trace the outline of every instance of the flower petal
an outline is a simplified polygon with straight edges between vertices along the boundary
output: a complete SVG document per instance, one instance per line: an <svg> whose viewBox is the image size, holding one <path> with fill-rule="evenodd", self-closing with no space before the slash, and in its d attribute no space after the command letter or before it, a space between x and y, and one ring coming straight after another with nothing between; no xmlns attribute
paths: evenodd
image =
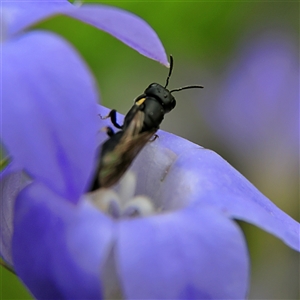
<svg viewBox="0 0 300 300"><path fill-rule="evenodd" d="M53 3L48 2L30 3L6 4L4 11L4 16L7 27L8 35L10 36L15 34L29 26L34 24L46 18L59 14L63 14L77 19L93 26L110 34L138 52L145 56L158 61L168 67L169 66L168 59L162 44L154 30L142 19L129 12L118 8L102 5L83 5L79 7L74 6L66 1Z"/></svg>
<svg viewBox="0 0 300 300"><path fill-rule="evenodd" d="M17 1L5 2L1 3L2 7L2 15L4 27L4 33L9 38L15 35L29 27L45 19L55 15L63 12L66 10L74 8L72 4L65 0L61 1L45 1L39 0L41 1L28 2L30 1Z"/></svg>
<svg viewBox="0 0 300 300"><path fill-rule="evenodd" d="M236 224L225 216L211 209L202 209L189 210L148 218L120 222L120 236L118 242L119 271L122 277L123 286L126 297L130 299L245 299L248 283L248 259L246 245L242 233Z"/></svg>
<svg viewBox="0 0 300 300"><path fill-rule="evenodd" d="M42 185L32 184L24 189L17 198L16 202L14 226L15 230L13 238L13 258L15 270L37 299L100 299L102 291L100 279L102 268L112 246L113 222L102 214L91 204L86 201L82 201L77 205L64 201Z"/></svg>
<svg viewBox="0 0 300 300"><path fill-rule="evenodd" d="M23 166L30 175L42 181L62 196L76 202L84 191L93 167L96 144L96 135L98 128L97 103L97 94L93 77L76 52L63 40L54 34L43 32L33 32L11 41L3 44L2 89L3 128L2 133L2 138L6 148L17 164Z"/></svg>
<svg viewBox="0 0 300 300"><path fill-rule="evenodd" d="M102 5L83 5L78 9L65 13L71 16L91 25L108 33L120 40L127 45L145 56L158 61L168 67L169 66L168 59L162 44L154 30L142 19L132 14L121 9Z"/></svg>
<svg viewBox="0 0 300 300"><path fill-rule="evenodd" d="M24 176L23 172L13 173L7 172L10 174L6 175L1 174L0 191L1 189L0 210L0 255L3 260L11 266L13 265L12 258L11 247L11 243L13 231L13 209L16 197L20 190L21 190L26 186L28 182Z"/></svg>
<svg viewBox="0 0 300 300"><path fill-rule="evenodd" d="M278 237L293 249L300 251L300 228L299 224L275 205L259 191L244 177L215 152L201 147L188 141L159 130L159 138L143 150L137 159L133 168L138 175L138 193L143 191L157 202L159 200L163 208L168 210L177 209L185 205L206 206L217 208L230 217L246 221L253 224ZM149 163L155 164L155 168L149 168ZM155 162L152 161L155 156Z"/></svg>

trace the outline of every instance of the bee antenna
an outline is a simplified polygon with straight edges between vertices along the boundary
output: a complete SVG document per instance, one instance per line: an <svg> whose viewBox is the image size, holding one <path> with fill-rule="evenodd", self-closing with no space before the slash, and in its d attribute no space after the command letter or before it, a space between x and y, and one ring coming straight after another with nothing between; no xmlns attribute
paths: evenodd
<svg viewBox="0 0 300 300"><path fill-rule="evenodd" d="M168 76L166 80L165 89L168 85L170 76L171 76L173 68L173 58L171 54L170 56L170 65L169 72Z"/></svg>
<svg viewBox="0 0 300 300"><path fill-rule="evenodd" d="M197 85L189 85L191 86L186 86L171 90L170 93L179 91L187 89L198 88L203 88L203 86Z"/></svg>

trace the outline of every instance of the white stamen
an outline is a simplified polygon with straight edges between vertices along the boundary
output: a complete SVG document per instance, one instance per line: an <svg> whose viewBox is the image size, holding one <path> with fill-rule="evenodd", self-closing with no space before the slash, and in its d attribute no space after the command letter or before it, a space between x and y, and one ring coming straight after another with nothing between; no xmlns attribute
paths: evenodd
<svg viewBox="0 0 300 300"><path fill-rule="evenodd" d="M132 200L128 202L124 208L123 212L123 216L125 215L129 216L133 215L134 216L146 216L150 215L154 213L154 207L151 201L148 197L144 196L137 196L132 199Z"/></svg>
<svg viewBox="0 0 300 300"><path fill-rule="evenodd" d="M136 186L136 175L132 172L128 171L124 176L120 182L119 191L119 195L111 189L101 188L88 194L93 204L97 206L100 210L106 213L116 220L123 217L127 218L132 217L138 217L147 216L155 213L155 209L151 199L145 196L138 196L134 197L134 194Z"/></svg>
<svg viewBox="0 0 300 300"><path fill-rule="evenodd" d="M130 171L127 171L124 175L120 182L120 186L119 195L121 202L122 207L123 207L134 197L136 186L136 177L134 173Z"/></svg>
<svg viewBox="0 0 300 300"><path fill-rule="evenodd" d="M101 210L107 212L109 211L111 204L111 203L115 203L115 207L116 205L120 207L120 199L118 194L114 191L110 189L99 189L89 194L93 203Z"/></svg>

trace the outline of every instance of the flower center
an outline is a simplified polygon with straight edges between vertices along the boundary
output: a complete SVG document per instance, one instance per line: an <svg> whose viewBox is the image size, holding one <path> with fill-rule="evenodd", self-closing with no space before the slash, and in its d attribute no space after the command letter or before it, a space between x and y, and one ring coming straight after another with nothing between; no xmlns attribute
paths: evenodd
<svg viewBox="0 0 300 300"><path fill-rule="evenodd" d="M135 191L136 187L136 177L134 173L128 170L123 177L120 182L120 188L118 193L111 189L103 188L90 193L89 194L91 201L102 211L109 215L115 219L124 218L141 217L150 215L155 213L155 209L151 199L145 196L140 195L138 196L134 196Z"/></svg>

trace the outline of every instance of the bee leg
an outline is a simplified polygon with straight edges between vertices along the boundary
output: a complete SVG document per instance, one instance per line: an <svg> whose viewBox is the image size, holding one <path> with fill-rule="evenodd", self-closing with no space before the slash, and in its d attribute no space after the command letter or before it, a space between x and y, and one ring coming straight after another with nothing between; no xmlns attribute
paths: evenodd
<svg viewBox="0 0 300 300"><path fill-rule="evenodd" d="M116 110L114 109L112 110L111 110L107 116L103 117L100 114L101 119L105 119L110 118L112 123L116 128L121 129L124 127L122 126L117 123Z"/></svg>
<svg viewBox="0 0 300 300"><path fill-rule="evenodd" d="M105 127L104 130L107 134L110 138L111 137L115 134L114 130L110 127Z"/></svg>
<svg viewBox="0 0 300 300"><path fill-rule="evenodd" d="M149 141L152 142L154 142L159 136L156 134L154 134Z"/></svg>

